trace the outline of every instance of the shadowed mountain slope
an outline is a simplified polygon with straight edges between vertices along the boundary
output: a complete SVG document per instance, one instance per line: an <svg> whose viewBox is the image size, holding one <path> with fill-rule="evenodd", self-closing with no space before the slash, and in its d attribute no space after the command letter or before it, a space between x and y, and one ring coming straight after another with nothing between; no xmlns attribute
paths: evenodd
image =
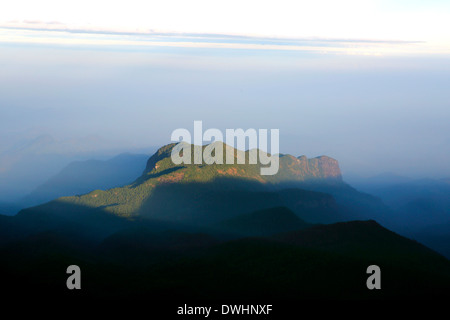
<svg viewBox="0 0 450 320"><path fill-rule="evenodd" d="M383 227L373 220L367 221L356 221L344 222L328 225L319 225L303 230L298 230L277 235L273 238L285 243L314 248L350 256L356 256L363 258L371 259L375 261L408 261L420 264L428 264L428 260L442 261L439 263L446 263L447 259L419 243L401 236Z"/></svg>
<svg viewBox="0 0 450 320"><path fill-rule="evenodd" d="M292 211L286 207L276 207L274 208L265 209L249 213L240 215L230 219L223 221L218 224L218 227L228 231L237 233L243 235L260 236L269 235L281 232L302 229L311 226L301 219Z"/></svg>

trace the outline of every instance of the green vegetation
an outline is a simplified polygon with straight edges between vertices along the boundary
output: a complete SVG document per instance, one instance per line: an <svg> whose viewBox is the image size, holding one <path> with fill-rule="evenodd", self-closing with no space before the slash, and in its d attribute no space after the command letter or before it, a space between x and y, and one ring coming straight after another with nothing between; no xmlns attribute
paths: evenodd
<svg viewBox="0 0 450 320"><path fill-rule="evenodd" d="M326 157L321 157L307 160L305 156L297 158L289 155L280 155L280 171L275 176L265 176L260 174L261 164L214 164L210 165L200 164L174 165L170 157L174 144L170 144L159 149L149 160L144 174L133 183L127 186L106 190L96 190L84 195L60 198L59 201L70 204L95 208L100 208L115 215L123 217L133 217L143 213L141 209L154 192L155 188L169 184L210 183L225 178L236 179L251 182L252 186L256 183L266 186L292 181L298 182L319 180L341 184L339 168L336 160ZM240 151L234 150L236 160ZM248 161L249 151L244 153ZM225 158L225 147L230 147L223 145Z"/></svg>

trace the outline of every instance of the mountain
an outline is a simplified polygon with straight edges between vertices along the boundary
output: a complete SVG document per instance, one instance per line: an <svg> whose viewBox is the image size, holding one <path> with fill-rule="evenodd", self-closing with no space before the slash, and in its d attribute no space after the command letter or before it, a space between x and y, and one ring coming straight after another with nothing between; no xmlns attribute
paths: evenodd
<svg viewBox="0 0 450 320"><path fill-rule="evenodd" d="M450 196L450 184L444 179L431 179L418 179L396 184L380 185L372 190L371 193L382 198L387 204L393 207L398 208L407 204L411 201L413 201L419 198L429 198L438 197L442 198Z"/></svg>
<svg viewBox="0 0 450 320"><path fill-rule="evenodd" d="M106 161L98 160L89 160L72 162L61 171L46 182L38 187L20 202L27 206L31 206L49 201L64 196L73 196L79 194L84 194L93 190L100 189L108 189L128 184L134 181L136 177L140 175L144 169L148 156L143 154L134 154L124 153Z"/></svg>
<svg viewBox="0 0 450 320"><path fill-rule="evenodd" d="M450 184L448 178L440 179L412 179L396 175L392 173L387 173L364 179L355 177L348 179L355 187L379 198L390 207L390 215L383 220L384 224L391 229L408 237L416 239L448 257L450 256L450 247L449 243L450 235Z"/></svg>
<svg viewBox="0 0 450 320"><path fill-rule="evenodd" d="M126 152L139 153L153 153L157 148L151 147L143 150L123 144L120 148L117 141L109 140L94 135L73 139L57 139L49 135L41 135L33 138L25 138L8 140L7 146L0 148L0 202L19 202L17 205L23 207L19 201L52 177L56 175L67 166L74 161L84 161L92 159L106 160L120 153Z"/></svg>
<svg viewBox="0 0 450 320"><path fill-rule="evenodd" d="M99 146L102 144L98 137L87 137L83 139L59 141L48 135L43 135L30 139L23 139L11 145L0 153L0 201L16 201L28 194L35 188L57 173L72 161L81 160L85 160L94 156L99 156Z"/></svg>
<svg viewBox="0 0 450 320"><path fill-rule="evenodd" d="M344 178L348 182L359 190L366 192L371 193L372 190L382 187L392 186L410 182L412 180L411 178L399 175L392 172L385 172L376 175L365 178L365 177L358 176L354 174L346 174Z"/></svg>
<svg viewBox="0 0 450 320"><path fill-rule="evenodd" d="M274 301L287 300L342 299L417 299L445 301L449 297L450 281L450 261L418 243L402 237L385 229L373 221L358 221L313 227L264 237L253 238L245 237L230 240L217 238L214 232L189 232L170 229L155 231L143 226L141 221L131 221L129 226L108 236L95 243L86 243L64 232L43 232L0 247L0 271L8 275L2 283L2 288L12 295L21 294L21 298L34 297L35 301L63 301L69 298L85 301L102 298L117 301L153 301L161 303L198 300L207 301L244 301L270 298ZM73 263L81 267L83 288L76 294L64 288L66 278L65 269ZM367 275L366 268L373 263L381 267L382 290L368 290L366 286Z"/></svg>
<svg viewBox="0 0 450 320"><path fill-rule="evenodd" d="M381 202L375 198L358 192L343 182L337 161L325 156L309 159L303 156L298 158L290 155L280 155L279 172L274 175L260 175L261 164L191 164L175 165L170 158L172 148L176 145L172 144L161 148L148 160L146 168L141 176L131 184L126 186L107 190L96 190L84 195L64 197L45 205L25 210L29 215L33 212L44 212L59 210L57 206L70 206L97 209L117 216L129 218L140 217L196 225L209 225L245 213L280 206L287 206L305 221L315 223L326 223L368 217L375 218L385 208ZM250 157L249 152L233 150L235 157ZM231 147L220 144L224 148Z"/></svg>
<svg viewBox="0 0 450 320"><path fill-rule="evenodd" d="M14 203L6 202L0 202L0 214L9 216L14 215L21 210L24 206L21 205L21 204L13 202Z"/></svg>
<svg viewBox="0 0 450 320"><path fill-rule="evenodd" d="M385 203L391 207L394 213L391 223L392 227L402 227L408 231L418 230L428 226L450 222L450 186L445 179L418 179L398 184L379 185L371 190L371 194L380 197Z"/></svg>
<svg viewBox="0 0 450 320"><path fill-rule="evenodd" d="M149 159L142 175L129 185L105 190L96 190L86 194L59 198L47 203L20 211L14 219L25 231L17 234L29 235L47 231L62 230L68 234L81 234L88 239L100 239L126 227L130 220L139 220L157 229L163 224L175 224L177 229L187 230L215 227L240 215L243 223L245 215L257 211L279 207L285 207L293 212L299 220L309 223L330 223L355 219L382 218L381 212L383 208L376 199L358 192L342 181L338 164L336 160L324 156L310 160L303 156L298 158L288 155L280 155L280 170L275 176L265 176L260 174L260 163L252 164L174 165L171 159L173 144L162 147ZM118 163L119 171L125 171L123 157L114 158L112 169ZM249 156L249 152L233 150L236 157ZM261 226L261 234L267 234L268 230ZM94 167L106 164L103 162L94 162ZM248 227L241 226L247 229L249 235L253 234ZM77 174L82 176L79 169Z"/></svg>
<svg viewBox="0 0 450 320"><path fill-rule="evenodd" d="M429 225L424 227L415 229L406 234L411 238L417 240L450 259L450 219L448 221L433 225Z"/></svg>
<svg viewBox="0 0 450 320"><path fill-rule="evenodd" d="M442 256L417 242L406 238L395 233L383 227L373 220L359 221L342 222L330 225L318 225L307 229L288 232L277 235L273 238L286 243L328 251L345 255L350 255L380 261L384 260L405 262L412 258L416 264L427 263L421 260L439 259L445 261Z"/></svg>
<svg viewBox="0 0 450 320"><path fill-rule="evenodd" d="M149 159L142 175L129 185L106 190L96 190L83 195L64 197L20 211L15 217L0 216L0 273L9 275L1 285L10 294L57 301L75 298L85 301L91 299L150 300L159 302L197 300L212 301L266 299L271 296L274 300L329 299L448 299L450 290L450 261L419 243L390 231L374 221L347 221L355 217L378 214L384 208L376 198L360 193L342 181L337 160L325 157L310 159L281 155L278 175L266 176L260 174L260 164L210 165L203 164L174 165L170 157L174 144L161 148ZM83 276L83 289L76 293L65 290L66 268L73 263L81 267ZM374 264L380 266L382 273L382 290L367 290L367 267ZM249 152L236 151L235 157L250 156Z"/></svg>

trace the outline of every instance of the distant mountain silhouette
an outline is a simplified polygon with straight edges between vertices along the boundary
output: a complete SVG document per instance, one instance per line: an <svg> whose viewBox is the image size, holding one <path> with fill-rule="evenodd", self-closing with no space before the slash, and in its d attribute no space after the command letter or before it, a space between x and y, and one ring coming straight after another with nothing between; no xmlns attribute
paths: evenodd
<svg viewBox="0 0 450 320"><path fill-rule="evenodd" d="M448 178L444 179L413 179L396 175L392 173L385 173L369 178L363 179L354 177L349 180L356 188L379 198L390 207L388 215L385 215L384 224L391 229L404 235L418 240L426 244L436 250L450 258L450 228L448 227L450 222L450 183Z"/></svg>
<svg viewBox="0 0 450 320"><path fill-rule="evenodd" d="M24 205L30 206L46 202L60 197L84 194L93 190L102 189L108 189L128 184L132 182L143 172L148 156L141 154L130 154L124 153L106 161L98 160L89 160L72 162L60 172L38 187L20 202Z"/></svg>
<svg viewBox="0 0 450 320"><path fill-rule="evenodd" d="M418 198L441 197L448 196L450 191L450 184L444 179L417 179L415 180L410 180L406 182L383 185L384 184L378 185L371 190L371 194L381 197L385 202L387 204L393 207L397 208L405 205L409 202L417 199Z"/></svg>
<svg viewBox="0 0 450 320"><path fill-rule="evenodd" d="M413 180L403 183L376 187L372 189L371 193L376 196L380 197L385 203L391 207L393 211L392 218L390 222L392 226L402 227L407 231L417 230L425 227L443 223L450 221L450 184L444 179L439 180L435 179L421 179L417 180Z"/></svg>
<svg viewBox="0 0 450 320"><path fill-rule="evenodd" d="M0 214L10 216L15 214L21 210L24 206L21 205L21 204L13 202L14 203L6 202L0 202Z"/></svg>
<svg viewBox="0 0 450 320"><path fill-rule="evenodd" d="M384 187L396 185L412 181L411 178L399 175L392 172L386 172L368 177L367 178L349 174L344 176L344 180L348 182L359 190L366 192L371 193L371 191L380 187Z"/></svg>
<svg viewBox="0 0 450 320"><path fill-rule="evenodd" d="M57 139L49 135L42 135L31 139L23 139L12 143L5 149L1 150L0 155L0 202L19 202L24 197L51 178L56 175L67 166L74 161L84 161L92 159L106 160L120 153L126 152L139 153L153 153L157 148L152 147L143 149L139 149L131 147L117 147L117 141L109 140L94 135L73 139ZM23 207L20 203L17 205Z"/></svg>

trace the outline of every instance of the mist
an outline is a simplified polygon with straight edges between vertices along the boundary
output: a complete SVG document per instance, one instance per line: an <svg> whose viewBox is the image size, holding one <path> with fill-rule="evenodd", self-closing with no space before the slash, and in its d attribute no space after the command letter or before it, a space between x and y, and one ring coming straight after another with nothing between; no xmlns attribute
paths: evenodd
<svg viewBox="0 0 450 320"><path fill-rule="evenodd" d="M91 151L114 150L110 154L162 145L170 142L171 132L179 127L192 130L194 120L202 120L205 128L255 128L280 129L280 152L311 157L326 155L337 159L344 174L373 175L388 171L412 177L445 177L450 175L450 129L448 125L450 115L448 86L450 61L446 56L358 56L270 50L175 48L135 48L105 47L2 44L0 52L0 159L25 143L46 135L58 141L50 153L68 154L71 146L84 139L83 147L91 143ZM81 154L87 148L78 146L71 154ZM66 146L59 151L57 145Z"/></svg>

